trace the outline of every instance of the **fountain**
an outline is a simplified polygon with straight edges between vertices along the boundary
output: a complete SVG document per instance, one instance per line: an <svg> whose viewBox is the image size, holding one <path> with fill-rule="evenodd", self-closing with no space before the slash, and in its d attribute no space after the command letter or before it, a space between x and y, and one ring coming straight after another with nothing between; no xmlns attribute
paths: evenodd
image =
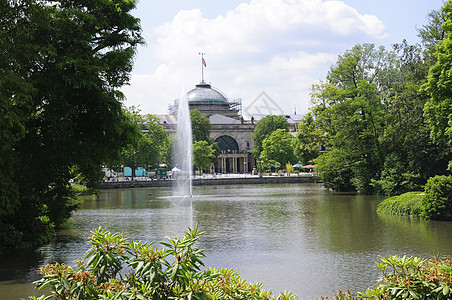
<svg viewBox="0 0 452 300"><path fill-rule="evenodd" d="M179 205L184 206L191 206L192 190L192 173L193 169L192 156L192 132L187 93L183 90L180 96L178 106L178 118L177 116L178 124L176 134L174 149L174 164L177 169L173 172L175 180L175 184L173 186L173 195L175 198L180 199Z"/></svg>

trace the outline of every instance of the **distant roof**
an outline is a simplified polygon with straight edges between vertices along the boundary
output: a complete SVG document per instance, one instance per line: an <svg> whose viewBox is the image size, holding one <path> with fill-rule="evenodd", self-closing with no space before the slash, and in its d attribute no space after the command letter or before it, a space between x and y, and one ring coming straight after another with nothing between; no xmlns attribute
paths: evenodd
<svg viewBox="0 0 452 300"><path fill-rule="evenodd" d="M211 115L209 118L211 124L216 124L225 125L232 124L236 125L237 124L241 124L241 121L236 119L217 114L213 114L215 115Z"/></svg>
<svg viewBox="0 0 452 300"><path fill-rule="evenodd" d="M160 122L161 125L166 124L177 124L177 120L175 116L168 114L158 114L154 115L158 118L159 118Z"/></svg>
<svg viewBox="0 0 452 300"><path fill-rule="evenodd" d="M293 114L289 115L286 115L286 116L288 123L300 123L302 120L306 115L304 114Z"/></svg>

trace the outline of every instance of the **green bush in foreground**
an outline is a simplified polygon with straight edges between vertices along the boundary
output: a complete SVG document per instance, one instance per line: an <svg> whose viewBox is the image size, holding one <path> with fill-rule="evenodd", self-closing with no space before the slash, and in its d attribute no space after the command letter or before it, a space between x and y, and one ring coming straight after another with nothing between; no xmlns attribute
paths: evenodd
<svg viewBox="0 0 452 300"><path fill-rule="evenodd" d="M51 290L52 296L31 297L30 299L135 299L276 299L271 292L263 290L261 284L249 284L232 270L208 268L201 272L203 264L201 259L205 257L202 250L193 247L200 235L196 228L185 233L184 239L168 239L168 242L160 242L166 249L159 249L152 245L138 241L129 241L123 233L112 233L100 228L94 231L88 242L91 246L85 256L85 261L77 261L78 267L74 269L68 265L56 263L42 268L43 278L36 282L37 288ZM289 293L280 294L277 299L293 300L299 298Z"/></svg>
<svg viewBox="0 0 452 300"><path fill-rule="evenodd" d="M184 239L168 239L168 242L160 242L166 249L159 249L150 244L139 241L130 241L121 233L112 233L100 228L94 231L89 241L91 248L85 255L86 261L77 261L78 265L77 269L58 263L47 265L41 269L44 278L36 282L37 288L50 290L51 296L29 297L34 300L61 299L73 300L92 299L248 299L262 300L266 299L293 300L299 298L290 292L282 293L276 298L271 291L262 290L262 284L250 284L243 279L233 270L208 268L201 272L203 251L193 247L200 235L196 228L185 233ZM381 257L382 262L376 264L383 274L380 284L363 292L339 291L333 298L338 300L357 299L452 299L452 262L448 259L436 259L426 260L421 258L389 256L389 258Z"/></svg>
<svg viewBox="0 0 452 300"><path fill-rule="evenodd" d="M353 293L349 291L345 292L341 291L333 298L339 300L366 299L421 299L425 300L430 299L452 299L452 264L450 259L443 259L439 260L435 259L427 260L415 257L407 257L389 256L389 258L381 257L382 262L377 264L383 275L381 282L373 288L369 288L364 292ZM324 300L329 298L320 298Z"/></svg>

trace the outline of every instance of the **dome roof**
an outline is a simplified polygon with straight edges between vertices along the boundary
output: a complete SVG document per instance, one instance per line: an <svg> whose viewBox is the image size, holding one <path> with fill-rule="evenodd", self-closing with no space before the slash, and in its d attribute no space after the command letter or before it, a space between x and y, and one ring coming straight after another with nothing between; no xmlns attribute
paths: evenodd
<svg viewBox="0 0 452 300"><path fill-rule="evenodd" d="M197 84L195 89L193 89L187 93L188 100L191 102L209 102L207 103L218 102L223 103L227 102L227 98L220 92L212 88L210 84L204 83L199 83L201 84Z"/></svg>

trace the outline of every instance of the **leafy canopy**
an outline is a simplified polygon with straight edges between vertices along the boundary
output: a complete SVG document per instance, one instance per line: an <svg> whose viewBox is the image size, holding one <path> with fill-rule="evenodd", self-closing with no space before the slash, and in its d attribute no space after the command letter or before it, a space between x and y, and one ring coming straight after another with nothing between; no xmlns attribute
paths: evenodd
<svg viewBox="0 0 452 300"><path fill-rule="evenodd" d="M256 126L253 136L254 146L252 153L257 159L260 155L263 149L263 143L264 139L268 137L270 134L278 129L283 129L288 132L289 125L285 116L268 115L261 119Z"/></svg>
<svg viewBox="0 0 452 300"><path fill-rule="evenodd" d="M0 102L1 106L0 133L3 142L0 151L0 185L2 192L0 196L0 235L5 236L0 243L0 251L34 246L47 240L55 227L64 222L77 205L69 184L70 179L81 173L85 185L94 188L102 177L100 171L101 166L118 159L123 148L134 141L139 133L128 117L121 102L125 98L118 88L128 82L137 45L142 43L139 20L130 14L136 4L134 0L52 1L19 0L15 1L4 1L0 4L2 15L0 22Z"/></svg>

